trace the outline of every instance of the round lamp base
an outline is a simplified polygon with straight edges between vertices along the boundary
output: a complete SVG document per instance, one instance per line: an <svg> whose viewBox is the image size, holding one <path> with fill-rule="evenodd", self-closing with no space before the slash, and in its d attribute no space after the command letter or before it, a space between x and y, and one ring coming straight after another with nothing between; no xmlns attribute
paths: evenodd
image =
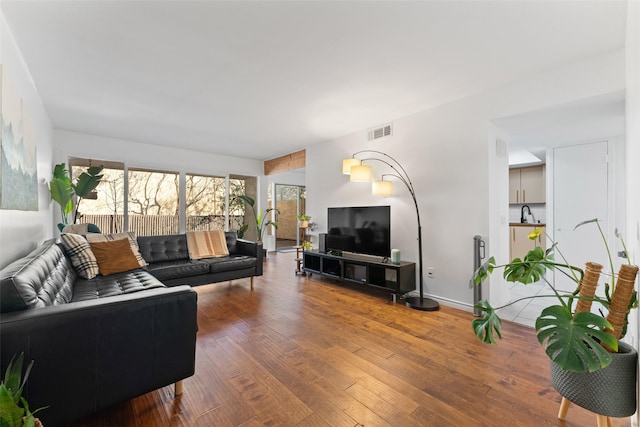
<svg viewBox="0 0 640 427"><path fill-rule="evenodd" d="M435 311L439 310L439 303L436 301L428 298L424 298L416 297L409 297L405 299L405 305L410 308L425 311Z"/></svg>

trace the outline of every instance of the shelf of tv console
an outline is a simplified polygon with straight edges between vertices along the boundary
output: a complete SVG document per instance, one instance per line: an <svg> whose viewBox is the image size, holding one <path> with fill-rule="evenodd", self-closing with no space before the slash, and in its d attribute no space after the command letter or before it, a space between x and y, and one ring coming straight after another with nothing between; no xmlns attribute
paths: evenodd
<svg viewBox="0 0 640 427"><path fill-rule="evenodd" d="M398 265L379 257L346 253L342 255L321 252L317 250L303 251L303 270L308 275L317 274L321 276L347 282L385 290L390 292L394 303L398 297L416 289L416 267L414 262L401 261Z"/></svg>

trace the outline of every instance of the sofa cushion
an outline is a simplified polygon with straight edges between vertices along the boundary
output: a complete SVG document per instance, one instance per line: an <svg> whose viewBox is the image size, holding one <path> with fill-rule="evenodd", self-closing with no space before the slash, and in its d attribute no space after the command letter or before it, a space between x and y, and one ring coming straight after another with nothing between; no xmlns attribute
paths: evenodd
<svg viewBox="0 0 640 427"><path fill-rule="evenodd" d="M91 279L99 274L99 266L94 254L89 243L83 235L62 233L60 238L62 245L64 248L79 276L86 279Z"/></svg>
<svg viewBox="0 0 640 427"><path fill-rule="evenodd" d="M208 263L196 260L183 260L181 261L173 261L153 263L149 264L148 271L160 280L166 280L192 276L203 275L208 274L210 271Z"/></svg>
<svg viewBox="0 0 640 427"><path fill-rule="evenodd" d="M79 279L74 285L72 302L91 300L112 296L137 292L150 289L167 287L147 271L139 269L126 272L117 273L107 276L98 276L92 280Z"/></svg>
<svg viewBox="0 0 640 427"><path fill-rule="evenodd" d="M99 242L91 242L90 245L98 264L100 272L103 276L136 269L141 267L133 252L127 237L118 240Z"/></svg>
<svg viewBox="0 0 640 427"><path fill-rule="evenodd" d="M63 228L62 231L64 233L77 234L81 234L83 235L91 233L100 233L100 230L97 225L93 224L85 223L80 224L70 224Z"/></svg>
<svg viewBox="0 0 640 427"><path fill-rule="evenodd" d="M85 236L89 243L119 240L124 238L128 239L133 253L138 261L140 267L146 267L147 263L141 254L139 250L138 242L136 236L135 232L125 232L121 233L105 234L90 233Z"/></svg>
<svg viewBox="0 0 640 427"><path fill-rule="evenodd" d="M138 244L143 257L149 264L163 262L185 260L189 260L189 255L187 247L186 234L177 234L175 235L143 236L138 236Z"/></svg>
<svg viewBox="0 0 640 427"><path fill-rule="evenodd" d="M244 255L231 255L227 257L206 259L201 261L208 263L210 267L210 272L213 273L235 270L239 270L247 268L251 268L256 266L256 258Z"/></svg>
<svg viewBox="0 0 640 427"><path fill-rule="evenodd" d="M73 295L73 284L76 280L77 275L70 261L65 254L61 246L53 240L49 240L24 257L13 262L0 271L0 312L4 313L19 310L69 303Z"/></svg>

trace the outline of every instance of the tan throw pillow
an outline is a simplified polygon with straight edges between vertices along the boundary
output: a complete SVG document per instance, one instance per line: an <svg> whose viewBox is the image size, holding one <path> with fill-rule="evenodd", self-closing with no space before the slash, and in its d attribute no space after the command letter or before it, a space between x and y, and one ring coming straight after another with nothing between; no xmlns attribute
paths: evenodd
<svg viewBox="0 0 640 427"><path fill-rule="evenodd" d="M140 267L146 267L147 263L142 256L139 251L139 247L137 241L136 234L133 232L125 232L121 233L105 234L90 233L85 236L89 243L110 241L123 239L124 238L128 238L130 243L131 249L134 255L138 261Z"/></svg>
<svg viewBox="0 0 640 427"><path fill-rule="evenodd" d="M226 242L226 237L224 231L220 230L216 230L212 231L202 231L186 232L188 250L190 259L197 259L217 257L228 256L229 254L228 248Z"/></svg>
<svg viewBox="0 0 640 427"><path fill-rule="evenodd" d="M90 246L85 237L77 234L71 234L63 233L60 237L61 243L70 259L73 266L80 277L87 279L91 279L97 276L99 272L99 266Z"/></svg>
<svg viewBox="0 0 640 427"><path fill-rule="evenodd" d="M118 240L99 242L89 242L90 245L99 267L100 274L105 276L108 275L140 268L139 262L134 255L128 237Z"/></svg>

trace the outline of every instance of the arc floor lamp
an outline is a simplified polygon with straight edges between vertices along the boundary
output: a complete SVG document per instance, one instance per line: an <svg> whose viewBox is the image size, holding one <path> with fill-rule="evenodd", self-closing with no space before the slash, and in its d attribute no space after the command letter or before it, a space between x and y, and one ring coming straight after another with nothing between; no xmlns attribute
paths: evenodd
<svg viewBox="0 0 640 427"><path fill-rule="evenodd" d="M350 181L355 182L372 182L372 194L374 195L387 197L392 195L392 181L384 180L385 177L390 177L398 179L406 186L410 193L414 203L417 217L418 229L418 235L419 257L418 261L419 271L419 296L405 298L405 304L411 308L426 311L435 311L439 309L439 304L437 301L424 297L423 290L423 271L422 238L420 215L413 185L407 173L397 160L385 153L374 150L362 150L353 154L351 158L343 160L343 174L350 175ZM380 180L372 180L372 168L364 162L375 161L383 163L392 169L394 173L382 174Z"/></svg>

